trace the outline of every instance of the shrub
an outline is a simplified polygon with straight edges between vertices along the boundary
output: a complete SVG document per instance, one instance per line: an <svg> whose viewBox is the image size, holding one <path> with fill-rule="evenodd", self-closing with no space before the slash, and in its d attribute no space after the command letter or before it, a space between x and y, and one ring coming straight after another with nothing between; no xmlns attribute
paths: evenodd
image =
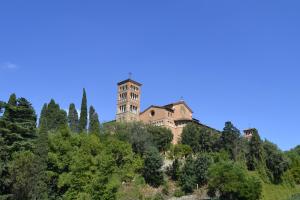
<svg viewBox="0 0 300 200"><path fill-rule="evenodd" d="M220 200L237 200L235 199L244 200L257 200L261 198L262 189L262 185L260 179L255 176L248 174L247 170L234 163L230 162L221 162L212 167L209 171L209 177L208 188L209 192L208 192L211 197L215 197L217 194L220 195Z"/></svg>
<svg viewBox="0 0 300 200"><path fill-rule="evenodd" d="M176 191L175 189L174 196L178 198L179 198L185 195L185 194L181 189L177 189Z"/></svg>

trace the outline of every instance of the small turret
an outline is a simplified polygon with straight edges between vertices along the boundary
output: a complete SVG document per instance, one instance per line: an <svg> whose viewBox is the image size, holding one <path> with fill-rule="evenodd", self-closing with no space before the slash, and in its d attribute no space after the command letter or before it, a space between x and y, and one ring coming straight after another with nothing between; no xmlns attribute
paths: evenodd
<svg viewBox="0 0 300 200"><path fill-rule="evenodd" d="M244 137L248 140L250 140L252 138L253 134L256 130L255 128L250 128L245 130L244 131Z"/></svg>

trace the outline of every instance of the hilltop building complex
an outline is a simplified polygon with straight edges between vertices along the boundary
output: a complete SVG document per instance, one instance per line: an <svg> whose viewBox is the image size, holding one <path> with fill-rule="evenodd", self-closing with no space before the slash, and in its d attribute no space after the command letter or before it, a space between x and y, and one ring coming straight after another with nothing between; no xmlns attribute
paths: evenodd
<svg viewBox="0 0 300 200"><path fill-rule="evenodd" d="M142 84L135 81L131 79L127 79L118 83L117 109L116 120L118 122L127 122L140 121L146 124L165 127L171 130L173 134L173 143L175 144L180 141L181 134L183 129L188 123L193 122L210 130L213 132L219 131L202 124L197 120L193 118L193 111L184 101L180 101L166 105L162 106L152 105L145 110L141 112L140 107L141 92L141 88Z"/></svg>

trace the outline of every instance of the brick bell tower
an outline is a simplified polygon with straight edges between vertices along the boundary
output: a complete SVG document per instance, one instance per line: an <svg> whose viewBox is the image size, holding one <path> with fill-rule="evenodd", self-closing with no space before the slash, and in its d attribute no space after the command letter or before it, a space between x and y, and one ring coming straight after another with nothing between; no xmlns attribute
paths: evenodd
<svg viewBox="0 0 300 200"><path fill-rule="evenodd" d="M138 83L130 78L129 79L122 81L117 84L118 85L117 108L116 121L119 122L126 122L137 121L139 120L140 110L140 100L141 88L142 84Z"/></svg>

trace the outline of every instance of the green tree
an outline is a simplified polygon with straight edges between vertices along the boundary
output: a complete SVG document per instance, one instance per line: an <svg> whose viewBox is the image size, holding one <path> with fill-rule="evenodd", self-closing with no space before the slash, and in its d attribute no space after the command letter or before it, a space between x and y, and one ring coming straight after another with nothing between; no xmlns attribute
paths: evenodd
<svg viewBox="0 0 300 200"><path fill-rule="evenodd" d="M1 122L0 127L2 134L2 136L5 142L9 147L9 155L12 155L12 152L23 150L31 149L33 148L32 143L36 136L36 115L31 103L24 98L18 98L16 105L7 104L5 109L6 115L2 119L2 124Z"/></svg>
<svg viewBox="0 0 300 200"><path fill-rule="evenodd" d="M98 117L98 115L95 110L93 106L90 106L89 113L89 133L93 133L98 134L100 133L100 123Z"/></svg>
<svg viewBox="0 0 300 200"><path fill-rule="evenodd" d="M197 185L197 181L195 169L195 162L192 156L188 156L183 167L181 171L179 180L179 184L184 192L187 193L192 193L196 187Z"/></svg>
<svg viewBox="0 0 300 200"><path fill-rule="evenodd" d="M5 109L5 116L0 117L0 142L1 148L0 155L1 159L0 166L0 198L4 198L8 197L13 194L13 188L16 189L16 187L11 185L15 183L13 180L9 170L10 163L12 162L13 157L13 153L17 153L23 151L32 150L34 146L33 142L36 137L36 117L35 112L32 106L29 101L24 98L17 98L16 103L12 103L3 105ZM10 100L15 98L13 96Z"/></svg>
<svg viewBox="0 0 300 200"><path fill-rule="evenodd" d="M45 103L42 108L40 115L39 122L39 127L40 129L44 129L47 130L47 110L48 106L47 103Z"/></svg>
<svg viewBox="0 0 300 200"><path fill-rule="evenodd" d="M289 162L287 158L281 150L274 144L268 141L265 141L263 145L264 150L266 157L266 165L271 174L271 180L275 183L280 183L282 180L282 175L288 170L289 166Z"/></svg>
<svg viewBox="0 0 300 200"><path fill-rule="evenodd" d="M220 200L257 200L261 199L262 185L260 179L248 173L247 170L241 167L237 164L230 162L220 162L215 165L209 170L208 193L211 197L215 197L217 194L220 198Z"/></svg>
<svg viewBox="0 0 300 200"><path fill-rule="evenodd" d="M79 127L78 129L79 124L78 113L77 111L74 103L71 103L69 107L68 118L68 123L71 131L76 132L77 134Z"/></svg>
<svg viewBox="0 0 300 200"><path fill-rule="evenodd" d="M176 158L173 162L171 167L170 170L170 175L173 181L177 181L179 179L180 175L180 163L179 159Z"/></svg>
<svg viewBox="0 0 300 200"><path fill-rule="evenodd" d="M177 144L173 146L173 151L174 151L173 153L175 158L182 158L186 157L191 154L192 154L193 151L192 150L190 146L188 145L181 144Z"/></svg>
<svg viewBox="0 0 300 200"><path fill-rule="evenodd" d="M200 128L197 124L193 123L188 123L184 128L181 137L181 143L185 145L189 145L192 148L193 152L199 152L200 150L199 138L200 134L199 135L200 129Z"/></svg>
<svg viewBox="0 0 300 200"><path fill-rule="evenodd" d="M51 100L47 106L47 108L44 104L42 111L41 111L39 128L44 130L45 131L53 131L57 130L62 127L66 127L67 125L67 114L64 110L60 109L60 107L52 98Z"/></svg>
<svg viewBox="0 0 300 200"><path fill-rule="evenodd" d="M144 124L137 122L133 122L135 123L125 123L127 124L121 123L117 123L111 128L115 131L111 133L116 135L120 140L129 142L132 146L133 151L138 154L140 155L144 155L147 150L152 147L156 145L153 144L151 133L150 135L148 131Z"/></svg>
<svg viewBox="0 0 300 200"><path fill-rule="evenodd" d="M204 153L207 152L211 152L215 150L216 148L216 144L219 138L219 134L216 133L211 131L204 128L201 128L199 131L199 140L200 152Z"/></svg>
<svg viewBox="0 0 300 200"><path fill-rule="evenodd" d="M171 130L168 129L163 127L152 126L148 126L147 129L147 130L150 134L152 136L153 144L157 147L159 151L166 151L168 150L173 139L173 135L171 131Z"/></svg>
<svg viewBox="0 0 300 200"><path fill-rule="evenodd" d="M98 200L112 200L116 199L116 194L120 185L121 181L131 181L135 173L141 169L142 163L141 159L135 156L131 148L130 144L111 138L107 138L106 142L101 142L98 135L92 134L74 134L67 129L63 129L49 135L48 171L50 180L48 186L50 190L50 199L76 199L79 197Z"/></svg>
<svg viewBox="0 0 300 200"><path fill-rule="evenodd" d="M203 186L207 184L208 180L208 170L210 166L212 163L212 159L209 155L205 154L198 154L195 161L195 170L194 168L197 183L199 186Z"/></svg>
<svg viewBox="0 0 300 200"><path fill-rule="evenodd" d="M32 152L28 151L21 151L13 154L12 159L12 160L9 164L9 170L11 186L11 190L13 199L20 200L22 200L31 199L33 194L34 172L34 166L33 164L34 160L34 156Z"/></svg>
<svg viewBox="0 0 300 200"><path fill-rule="evenodd" d="M85 89L83 89L83 94L82 98L81 109L79 123L79 131L82 132L86 132L87 124L87 118L88 114L87 113L87 98Z"/></svg>
<svg viewBox="0 0 300 200"><path fill-rule="evenodd" d="M161 170L161 168L163 164L163 160L158 151L156 148L150 148L150 149L146 151L146 153L144 157L144 163L143 176L145 179L146 183L147 183L152 186L156 187L160 186L163 182L163 173Z"/></svg>
<svg viewBox="0 0 300 200"><path fill-rule="evenodd" d="M35 148L33 152L34 154L34 159L33 163L34 171L32 186L33 185L32 199L48 199L47 177L47 168L48 158L47 160L48 154L48 135L46 132L40 131L38 135L37 139L35 143Z"/></svg>
<svg viewBox="0 0 300 200"><path fill-rule="evenodd" d="M248 144L248 147L249 149L246 156L248 169L252 171L256 170L259 166L259 165L263 165L263 143L261 140L257 130L255 130Z"/></svg>
<svg viewBox="0 0 300 200"><path fill-rule="evenodd" d="M290 167L289 171L293 177L294 181L296 184L300 184L300 150L298 153L297 149L300 147L293 149L287 152L286 151L286 156L288 156L288 157L291 161Z"/></svg>
<svg viewBox="0 0 300 200"><path fill-rule="evenodd" d="M207 128L201 127L197 124L195 123L189 123L188 125L184 127L181 137L181 143L187 145L188 145L192 148L194 153L201 152L210 152L216 149L216 145L219 137L219 135L217 132L213 132Z"/></svg>
<svg viewBox="0 0 300 200"><path fill-rule="evenodd" d="M17 105L17 98L15 93L14 93L12 94L11 94L7 103L7 105L10 105L12 107ZM9 109L6 109L4 113L4 117L7 117L9 114Z"/></svg>
<svg viewBox="0 0 300 200"><path fill-rule="evenodd" d="M238 147L240 136L240 131L230 122L226 122L222 134L220 138L220 147L225 150L230 154L231 158L232 159L236 161L238 156Z"/></svg>

